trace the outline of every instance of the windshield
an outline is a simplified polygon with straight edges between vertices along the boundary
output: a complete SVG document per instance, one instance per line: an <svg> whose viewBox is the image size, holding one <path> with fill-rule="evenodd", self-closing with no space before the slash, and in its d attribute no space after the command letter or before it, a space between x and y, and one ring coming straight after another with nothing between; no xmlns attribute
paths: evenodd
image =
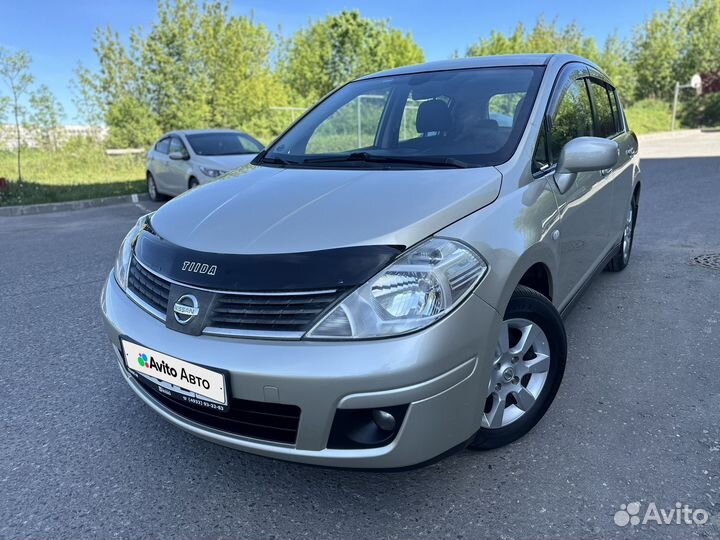
<svg viewBox="0 0 720 540"><path fill-rule="evenodd" d="M195 153L200 156L218 156L244 154L254 154L260 152L263 147L258 141L246 135L238 133L226 132L228 133L203 133L186 135L187 140Z"/></svg>
<svg viewBox="0 0 720 540"><path fill-rule="evenodd" d="M496 165L508 160L515 150L525 127L543 72L543 67L524 66L520 67L477 68L380 77L352 82L332 94L307 114L283 136L277 140L259 163L277 166L414 168L441 167L472 167Z"/></svg>

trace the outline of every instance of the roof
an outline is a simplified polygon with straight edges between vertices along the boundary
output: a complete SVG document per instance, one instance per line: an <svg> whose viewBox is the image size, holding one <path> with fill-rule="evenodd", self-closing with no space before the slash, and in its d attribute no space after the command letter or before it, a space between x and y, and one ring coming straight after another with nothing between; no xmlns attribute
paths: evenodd
<svg viewBox="0 0 720 540"><path fill-rule="evenodd" d="M578 56L567 54L517 54L515 55L481 56L439 61L400 67L371 74L361 77L358 80L387 76L439 71L488 67L538 66L545 66L552 60L561 60L563 64L568 61L578 61L593 65L590 61Z"/></svg>
<svg viewBox="0 0 720 540"><path fill-rule="evenodd" d="M192 135L196 134L211 133L244 133L234 129L229 129L215 128L213 129L186 129L174 130L164 135L175 134Z"/></svg>

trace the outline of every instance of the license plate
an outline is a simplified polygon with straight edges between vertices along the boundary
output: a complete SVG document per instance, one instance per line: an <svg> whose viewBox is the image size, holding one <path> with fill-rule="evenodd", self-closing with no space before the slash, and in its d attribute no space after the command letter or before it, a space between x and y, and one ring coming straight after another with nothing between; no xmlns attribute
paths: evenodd
<svg viewBox="0 0 720 540"><path fill-rule="evenodd" d="M168 355L123 339L122 343L126 364L129 370L159 384L159 391L165 388L175 397L182 397L191 403L193 398L203 401L209 401L219 405L227 405L227 398L226 383L224 374L176 358Z"/></svg>

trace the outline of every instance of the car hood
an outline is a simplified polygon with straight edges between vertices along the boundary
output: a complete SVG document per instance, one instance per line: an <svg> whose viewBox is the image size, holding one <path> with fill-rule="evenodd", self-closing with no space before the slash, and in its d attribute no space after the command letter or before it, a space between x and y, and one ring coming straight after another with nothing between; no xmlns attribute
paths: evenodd
<svg viewBox="0 0 720 540"><path fill-rule="evenodd" d="M176 245L204 252L239 254L293 253L365 245L410 246L452 223L492 202L498 196L502 176L496 168L398 170L367 170L293 169L248 166L239 174L185 193L160 208L152 218L152 225L157 234Z"/></svg>
<svg viewBox="0 0 720 540"><path fill-rule="evenodd" d="M239 155L217 156L196 156L193 160L194 163L200 166L225 171L231 171L247 164L257 155L255 154L237 154Z"/></svg>

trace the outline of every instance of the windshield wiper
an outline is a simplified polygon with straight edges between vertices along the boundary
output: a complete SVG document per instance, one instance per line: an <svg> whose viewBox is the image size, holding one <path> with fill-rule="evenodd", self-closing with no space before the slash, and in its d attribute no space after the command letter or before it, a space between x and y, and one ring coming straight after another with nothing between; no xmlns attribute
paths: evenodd
<svg viewBox="0 0 720 540"><path fill-rule="evenodd" d="M428 165L438 167L468 168L468 164L460 160L448 157L440 158L407 157L389 156L369 153L367 152L355 152L341 155L306 158L301 162L305 164L322 163L353 162L354 161L376 163L422 165Z"/></svg>
<svg viewBox="0 0 720 540"><path fill-rule="evenodd" d="M265 153L261 152L255 157L251 163L255 164L264 163L278 165L296 165L300 162L285 159L274 155L270 157Z"/></svg>

